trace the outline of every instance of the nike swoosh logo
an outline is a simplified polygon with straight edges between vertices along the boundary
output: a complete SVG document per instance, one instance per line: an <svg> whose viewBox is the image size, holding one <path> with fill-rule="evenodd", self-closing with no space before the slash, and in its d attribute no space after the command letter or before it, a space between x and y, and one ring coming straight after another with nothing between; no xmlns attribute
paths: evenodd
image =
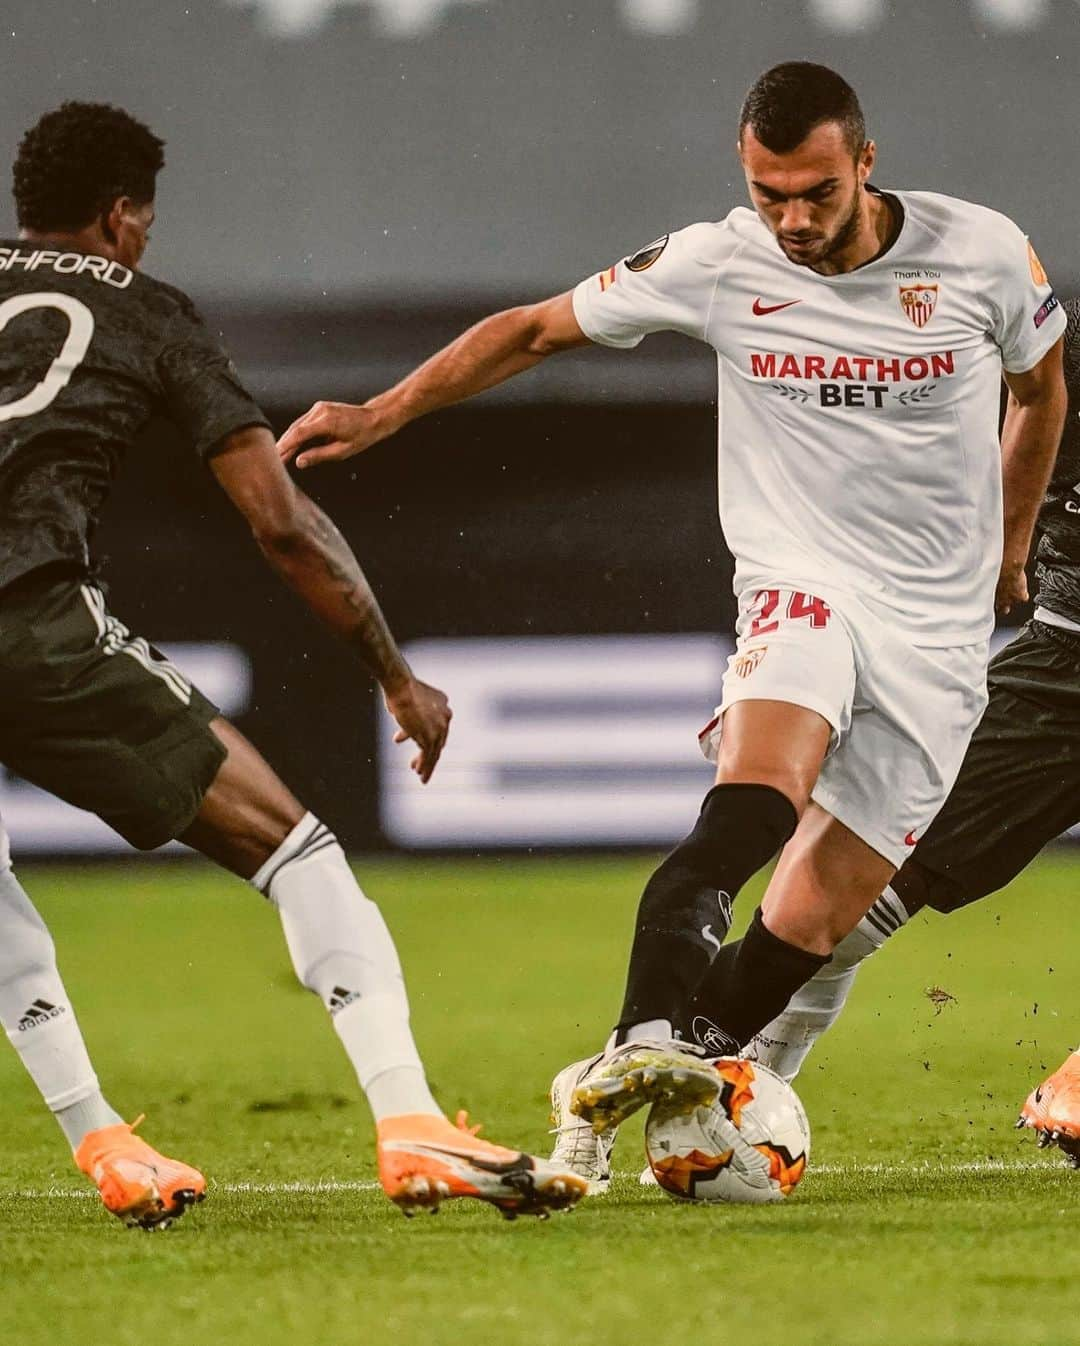
<svg viewBox="0 0 1080 1346"><path fill-rule="evenodd" d="M737 1053L737 1044L713 1022L704 1016L695 1016L691 1026L691 1033L694 1040L708 1051L718 1055L727 1054L734 1046Z"/></svg>
<svg viewBox="0 0 1080 1346"><path fill-rule="evenodd" d="M914 834L914 829L904 837L904 844L907 846L912 847L917 844L917 840Z"/></svg>
<svg viewBox="0 0 1080 1346"><path fill-rule="evenodd" d="M718 951L722 948L722 943L716 936L712 929L711 924L707 924L701 931L702 937L708 942L715 946Z"/></svg>
<svg viewBox="0 0 1080 1346"><path fill-rule="evenodd" d="M780 311L803 301L798 299L774 305L767 305L763 304L760 298L756 298L752 307L752 311L755 316L763 316Z"/></svg>
<svg viewBox="0 0 1080 1346"><path fill-rule="evenodd" d="M384 1142L384 1148L393 1150L425 1155L434 1159L458 1158L480 1170L498 1176L515 1176L532 1172L535 1166L531 1156L522 1152L505 1161L501 1160L486 1159L466 1149L458 1149L452 1145L428 1144L421 1142L412 1142L405 1140Z"/></svg>

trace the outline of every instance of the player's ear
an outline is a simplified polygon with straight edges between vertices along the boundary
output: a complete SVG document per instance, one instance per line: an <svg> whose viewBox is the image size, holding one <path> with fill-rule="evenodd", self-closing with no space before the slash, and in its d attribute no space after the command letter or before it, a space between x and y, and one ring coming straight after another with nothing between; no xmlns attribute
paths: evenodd
<svg viewBox="0 0 1080 1346"><path fill-rule="evenodd" d="M871 175L876 161L876 143L872 140L867 140L859 156L858 163L858 168L860 184L865 183Z"/></svg>
<svg viewBox="0 0 1080 1346"><path fill-rule="evenodd" d="M99 222L106 241L115 245L118 240L118 233L126 213L132 209L134 204L128 196L122 196L113 200L111 204L102 211Z"/></svg>

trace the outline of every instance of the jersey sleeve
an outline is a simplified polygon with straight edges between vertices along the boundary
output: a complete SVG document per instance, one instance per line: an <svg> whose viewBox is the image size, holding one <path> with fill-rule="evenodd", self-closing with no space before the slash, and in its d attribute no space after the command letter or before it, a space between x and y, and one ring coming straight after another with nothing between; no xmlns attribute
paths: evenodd
<svg viewBox="0 0 1080 1346"><path fill-rule="evenodd" d="M192 305L184 303L169 325L165 342L157 361L157 372L163 396L165 414L187 434L200 457L208 457L231 432L253 425L269 427L269 423L256 402L247 392L221 343L210 333Z"/></svg>
<svg viewBox="0 0 1080 1346"><path fill-rule="evenodd" d="M1004 369L1011 373L1020 373L1032 369L1063 334L1066 327L1066 316L1034 249L1027 238L1015 224L1001 217L1003 227L995 251L989 294L992 312L992 334L1001 351Z"/></svg>
<svg viewBox="0 0 1080 1346"><path fill-rule="evenodd" d="M628 349L636 346L650 333L669 330L704 340L720 266L706 246L712 225L695 225L662 237L637 253L579 283L573 293L573 309L579 325L588 339L603 345Z"/></svg>

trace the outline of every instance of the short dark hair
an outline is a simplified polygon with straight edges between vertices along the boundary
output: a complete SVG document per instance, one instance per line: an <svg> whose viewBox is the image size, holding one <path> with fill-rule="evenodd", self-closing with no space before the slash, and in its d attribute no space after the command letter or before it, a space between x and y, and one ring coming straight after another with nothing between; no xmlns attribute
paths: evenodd
<svg viewBox="0 0 1080 1346"><path fill-rule="evenodd" d="M163 141L124 110L110 105L69 101L42 116L22 137L13 168L13 188L19 226L39 231L79 229L92 222L119 197L128 196L142 204L153 200L156 176L164 164Z"/></svg>
<svg viewBox="0 0 1080 1346"><path fill-rule="evenodd" d="M748 92L740 114L739 143L748 125L758 140L768 149L780 154L792 152L817 126L830 122L840 123L853 156L860 155L866 141L865 119L855 91L839 74L824 66L807 62L786 62L763 73Z"/></svg>

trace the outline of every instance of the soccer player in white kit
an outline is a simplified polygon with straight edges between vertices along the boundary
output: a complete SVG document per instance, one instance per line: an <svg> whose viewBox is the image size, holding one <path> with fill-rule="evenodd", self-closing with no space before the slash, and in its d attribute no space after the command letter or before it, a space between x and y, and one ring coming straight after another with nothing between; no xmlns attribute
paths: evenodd
<svg viewBox="0 0 1080 1346"><path fill-rule="evenodd" d="M474 327L391 389L360 407L320 403L290 427L278 447L302 467L358 453L422 414L481 391L561 350L592 343L631 349L649 333L672 329L707 343L718 353L719 515L736 564L738 643L724 679L722 702L701 740L718 773L693 829L650 879L640 904L623 1011L606 1052L565 1068L552 1087L560 1155L603 1182L609 1141L590 1132L610 1131L642 1102L659 1097L709 1098L716 1078L670 1040L690 1033L695 992L708 985L712 1053L734 1053L779 1012L869 908L944 801L985 703L985 666L995 610L1026 597L1024 571L1035 519L1061 433L1066 399L1061 370L1063 315L1035 254L1017 225L992 210L931 192L880 192L868 182L877 156L853 90L832 70L790 62L762 75L743 104L738 144L753 207L667 235L550 301L494 315ZM761 905L734 957L718 951L737 889L783 847ZM1013 402L1003 445L996 432L1002 374Z"/></svg>

